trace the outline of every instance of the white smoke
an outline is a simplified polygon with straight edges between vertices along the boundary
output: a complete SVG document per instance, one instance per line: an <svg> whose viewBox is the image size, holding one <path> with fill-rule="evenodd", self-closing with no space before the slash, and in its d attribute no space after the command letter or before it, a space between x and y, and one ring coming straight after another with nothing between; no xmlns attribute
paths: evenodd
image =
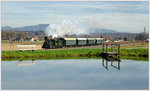
<svg viewBox="0 0 150 91"><path fill-rule="evenodd" d="M62 36L62 37L66 34L70 35L75 34L86 34L88 29L88 26L87 28L86 24L76 21L67 20L63 20L61 23L57 24L50 24L46 29L44 32L46 36L52 36L54 38L55 37Z"/></svg>

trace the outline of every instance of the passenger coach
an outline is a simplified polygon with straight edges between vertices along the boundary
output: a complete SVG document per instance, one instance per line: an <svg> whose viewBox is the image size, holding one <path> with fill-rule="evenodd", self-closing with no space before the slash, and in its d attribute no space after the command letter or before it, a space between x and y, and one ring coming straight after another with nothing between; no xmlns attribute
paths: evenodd
<svg viewBox="0 0 150 91"><path fill-rule="evenodd" d="M63 38L49 39L46 37L45 38L45 42L43 44L42 48L47 49L58 48L69 47L74 46L72 47L78 46L78 47L82 46L86 46L99 45L103 44L104 42L103 38Z"/></svg>

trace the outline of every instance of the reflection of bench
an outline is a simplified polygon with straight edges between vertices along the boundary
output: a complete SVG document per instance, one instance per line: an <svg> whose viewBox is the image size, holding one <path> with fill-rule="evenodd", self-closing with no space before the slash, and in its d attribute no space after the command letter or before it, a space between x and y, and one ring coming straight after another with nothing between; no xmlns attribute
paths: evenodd
<svg viewBox="0 0 150 91"><path fill-rule="evenodd" d="M33 60L31 61L18 61L20 62L15 65L19 66L29 66L36 65L36 62L35 64Z"/></svg>
<svg viewBox="0 0 150 91"><path fill-rule="evenodd" d="M17 66L28 66L35 65L37 63L18 63Z"/></svg>
<svg viewBox="0 0 150 91"><path fill-rule="evenodd" d="M35 49L36 45L17 45L17 46L19 49L19 51L26 50L32 50L33 51L37 49Z"/></svg>

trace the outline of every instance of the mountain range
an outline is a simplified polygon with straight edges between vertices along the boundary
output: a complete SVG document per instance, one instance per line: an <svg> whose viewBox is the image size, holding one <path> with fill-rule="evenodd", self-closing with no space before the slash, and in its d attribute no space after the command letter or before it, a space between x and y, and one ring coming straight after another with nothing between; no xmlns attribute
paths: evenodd
<svg viewBox="0 0 150 91"><path fill-rule="evenodd" d="M49 24L40 24L36 25L29 26L17 27L13 27L15 28L8 26L2 27L2 30L11 31L43 31L47 28L45 27L48 27Z"/></svg>
<svg viewBox="0 0 150 91"><path fill-rule="evenodd" d="M18 27L13 27L15 28L8 26L2 27L2 30L7 31L36 31L34 32L39 31L44 31L46 28L46 26L47 28L49 24L39 24L37 25L28 26ZM99 28L90 28L90 32L91 30L90 34L96 34L109 33L119 33L117 31L109 29Z"/></svg>

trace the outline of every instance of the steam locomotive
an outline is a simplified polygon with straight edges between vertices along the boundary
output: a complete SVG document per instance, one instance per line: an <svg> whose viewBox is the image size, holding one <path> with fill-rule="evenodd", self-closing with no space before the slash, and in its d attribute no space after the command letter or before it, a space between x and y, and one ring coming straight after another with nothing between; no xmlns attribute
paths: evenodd
<svg viewBox="0 0 150 91"><path fill-rule="evenodd" d="M45 42L43 44L42 48L47 49L60 48L74 46L72 47L79 46L77 47L84 46L99 45L100 45L104 43L104 42L103 38L62 38L48 39L48 37L45 37Z"/></svg>

